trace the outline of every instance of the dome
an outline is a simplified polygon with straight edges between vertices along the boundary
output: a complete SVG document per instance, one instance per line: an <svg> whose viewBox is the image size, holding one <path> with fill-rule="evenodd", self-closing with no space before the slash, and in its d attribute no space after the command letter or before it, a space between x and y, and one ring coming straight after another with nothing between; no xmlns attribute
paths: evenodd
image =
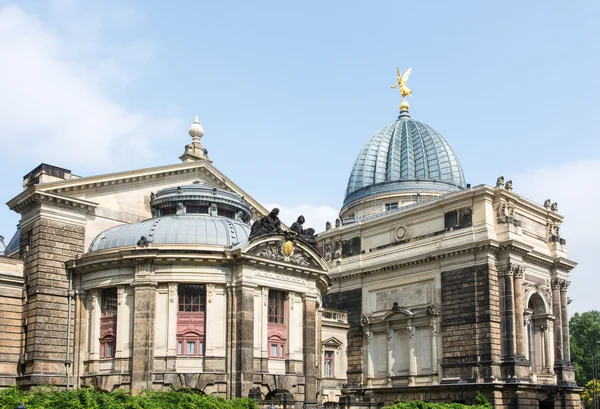
<svg viewBox="0 0 600 409"><path fill-rule="evenodd" d="M464 175L457 156L441 134L428 125L410 118L407 109L401 111L397 120L384 127L372 136L359 153L351 172L347 186L344 207L366 198L384 194L404 193L408 194L425 192L439 195L460 190L465 187Z"/></svg>
<svg viewBox="0 0 600 409"><path fill-rule="evenodd" d="M95 251L137 245L143 236L149 245L177 245L210 245L231 247L248 240L250 232L251 209L247 202L238 194L207 185L202 181L198 181L193 184L166 188L150 195L150 204L153 214L157 217L137 223L118 226L104 231L94 239L89 249L90 252Z"/></svg>
<svg viewBox="0 0 600 409"><path fill-rule="evenodd" d="M245 223L219 216L212 216L201 214L183 214L179 215L171 215L147 220L143 222L118 226L105 231L96 237L90 246L89 252L136 245L143 235L148 241L149 245L165 244L210 245L230 247L247 240L250 233L250 226Z"/></svg>

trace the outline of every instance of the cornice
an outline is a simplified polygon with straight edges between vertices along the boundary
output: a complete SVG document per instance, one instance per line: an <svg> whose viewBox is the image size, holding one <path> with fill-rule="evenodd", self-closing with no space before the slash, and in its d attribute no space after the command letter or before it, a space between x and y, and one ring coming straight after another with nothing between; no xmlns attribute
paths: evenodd
<svg viewBox="0 0 600 409"><path fill-rule="evenodd" d="M90 189L99 187L117 185L139 181L148 180L174 175L187 174L201 171L213 181L217 186L229 189L243 196L253 209L262 216L266 215L270 212L259 203L207 161L200 161L196 162L187 162L178 164L121 172L85 177L47 183L38 185L23 192L11 200L7 204L12 210L14 203L18 203L22 197L26 196L28 191L45 192L55 194Z"/></svg>
<svg viewBox="0 0 600 409"><path fill-rule="evenodd" d="M89 201L56 194L38 189L38 187L33 187L23 192L7 203L8 207L12 210L18 213L21 213L30 207L33 203L44 203L55 204L63 207L72 208L79 211L81 210L87 213L93 213L98 204L94 202Z"/></svg>
<svg viewBox="0 0 600 409"><path fill-rule="evenodd" d="M331 273L336 275L331 278L332 283L340 281L373 274L427 263L465 254L486 251L497 253L499 251L514 251L523 254L523 260L533 264L549 268L553 266L570 271L578 264L573 261L561 258L556 259L534 252L530 247L512 241L500 243L493 240L487 240L476 244L471 243L466 245L435 253L430 253L412 257L399 262L369 269L357 270L347 274L342 275L336 271Z"/></svg>

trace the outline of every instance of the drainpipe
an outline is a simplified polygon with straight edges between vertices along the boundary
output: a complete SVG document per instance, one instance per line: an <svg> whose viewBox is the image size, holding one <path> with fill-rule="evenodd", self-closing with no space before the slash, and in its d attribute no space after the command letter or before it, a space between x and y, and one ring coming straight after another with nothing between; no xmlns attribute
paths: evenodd
<svg viewBox="0 0 600 409"><path fill-rule="evenodd" d="M68 302L68 311L67 334L66 357L65 362L66 376L67 380L66 389L69 390L70 388L70 364L71 366L70 357L70 349L71 327L72 301L73 299L72 274L72 270L69 270L69 279Z"/></svg>

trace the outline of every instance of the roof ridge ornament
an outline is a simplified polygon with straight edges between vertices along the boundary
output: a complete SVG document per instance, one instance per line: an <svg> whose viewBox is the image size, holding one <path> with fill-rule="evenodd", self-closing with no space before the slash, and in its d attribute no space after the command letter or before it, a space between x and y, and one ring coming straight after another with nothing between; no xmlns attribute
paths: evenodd
<svg viewBox="0 0 600 409"><path fill-rule="evenodd" d="M203 146L200 141L200 140L204 135L205 132L196 115L194 121L190 127L188 132L192 139L192 143L185 146L184 154L179 157L183 162L187 162L204 160L208 160L208 151Z"/></svg>
<svg viewBox="0 0 600 409"><path fill-rule="evenodd" d="M398 66L397 69L397 81L395 85L389 86L393 89L397 87L399 90L402 97L402 101L399 106L400 114L399 118L410 118L408 113L409 107L409 103L405 100L406 96L412 96L412 90L406 86L409 77L412 71L412 68L408 68L403 76Z"/></svg>

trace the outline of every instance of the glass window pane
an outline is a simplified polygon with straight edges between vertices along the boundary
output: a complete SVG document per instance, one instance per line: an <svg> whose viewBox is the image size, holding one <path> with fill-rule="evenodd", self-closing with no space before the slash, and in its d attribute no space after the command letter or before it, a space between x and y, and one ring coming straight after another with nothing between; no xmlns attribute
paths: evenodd
<svg viewBox="0 0 600 409"><path fill-rule="evenodd" d="M107 343L107 352L106 357L113 357L114 355L114 344L112 343Z"/></svg>
<svg viewBox="0 0 600 409"><path fill-rule="evenodd" d="M177 353L180 355L184 354L183 353L183 343L182 341L178 341Z"/></svg>
<svg viewBox="0 0 600 409"><path fill-rule="evenodd" d="M186 348L186 355L195 355L195 341L187 341Z"/></svg>
<svg viewBox="0 0 600 409"><path fill-rule="evenodd" d="M280 345L280 357L284 357L285 356L284 351L284 345Z"/></svg>
<svg viewBox="0 0 600 409"><path fill-rule="evenodd" d="M204 353L204 342L202 341L200 341L199 346L199 354L203 355Z"/></svg>
<svg viewBox="0 0 600 409"><path fill-rule="evenodd" d="M277 357L277 351L278 353L277 344L272 344L271 347L271 356L273 357Z"/></svg>

